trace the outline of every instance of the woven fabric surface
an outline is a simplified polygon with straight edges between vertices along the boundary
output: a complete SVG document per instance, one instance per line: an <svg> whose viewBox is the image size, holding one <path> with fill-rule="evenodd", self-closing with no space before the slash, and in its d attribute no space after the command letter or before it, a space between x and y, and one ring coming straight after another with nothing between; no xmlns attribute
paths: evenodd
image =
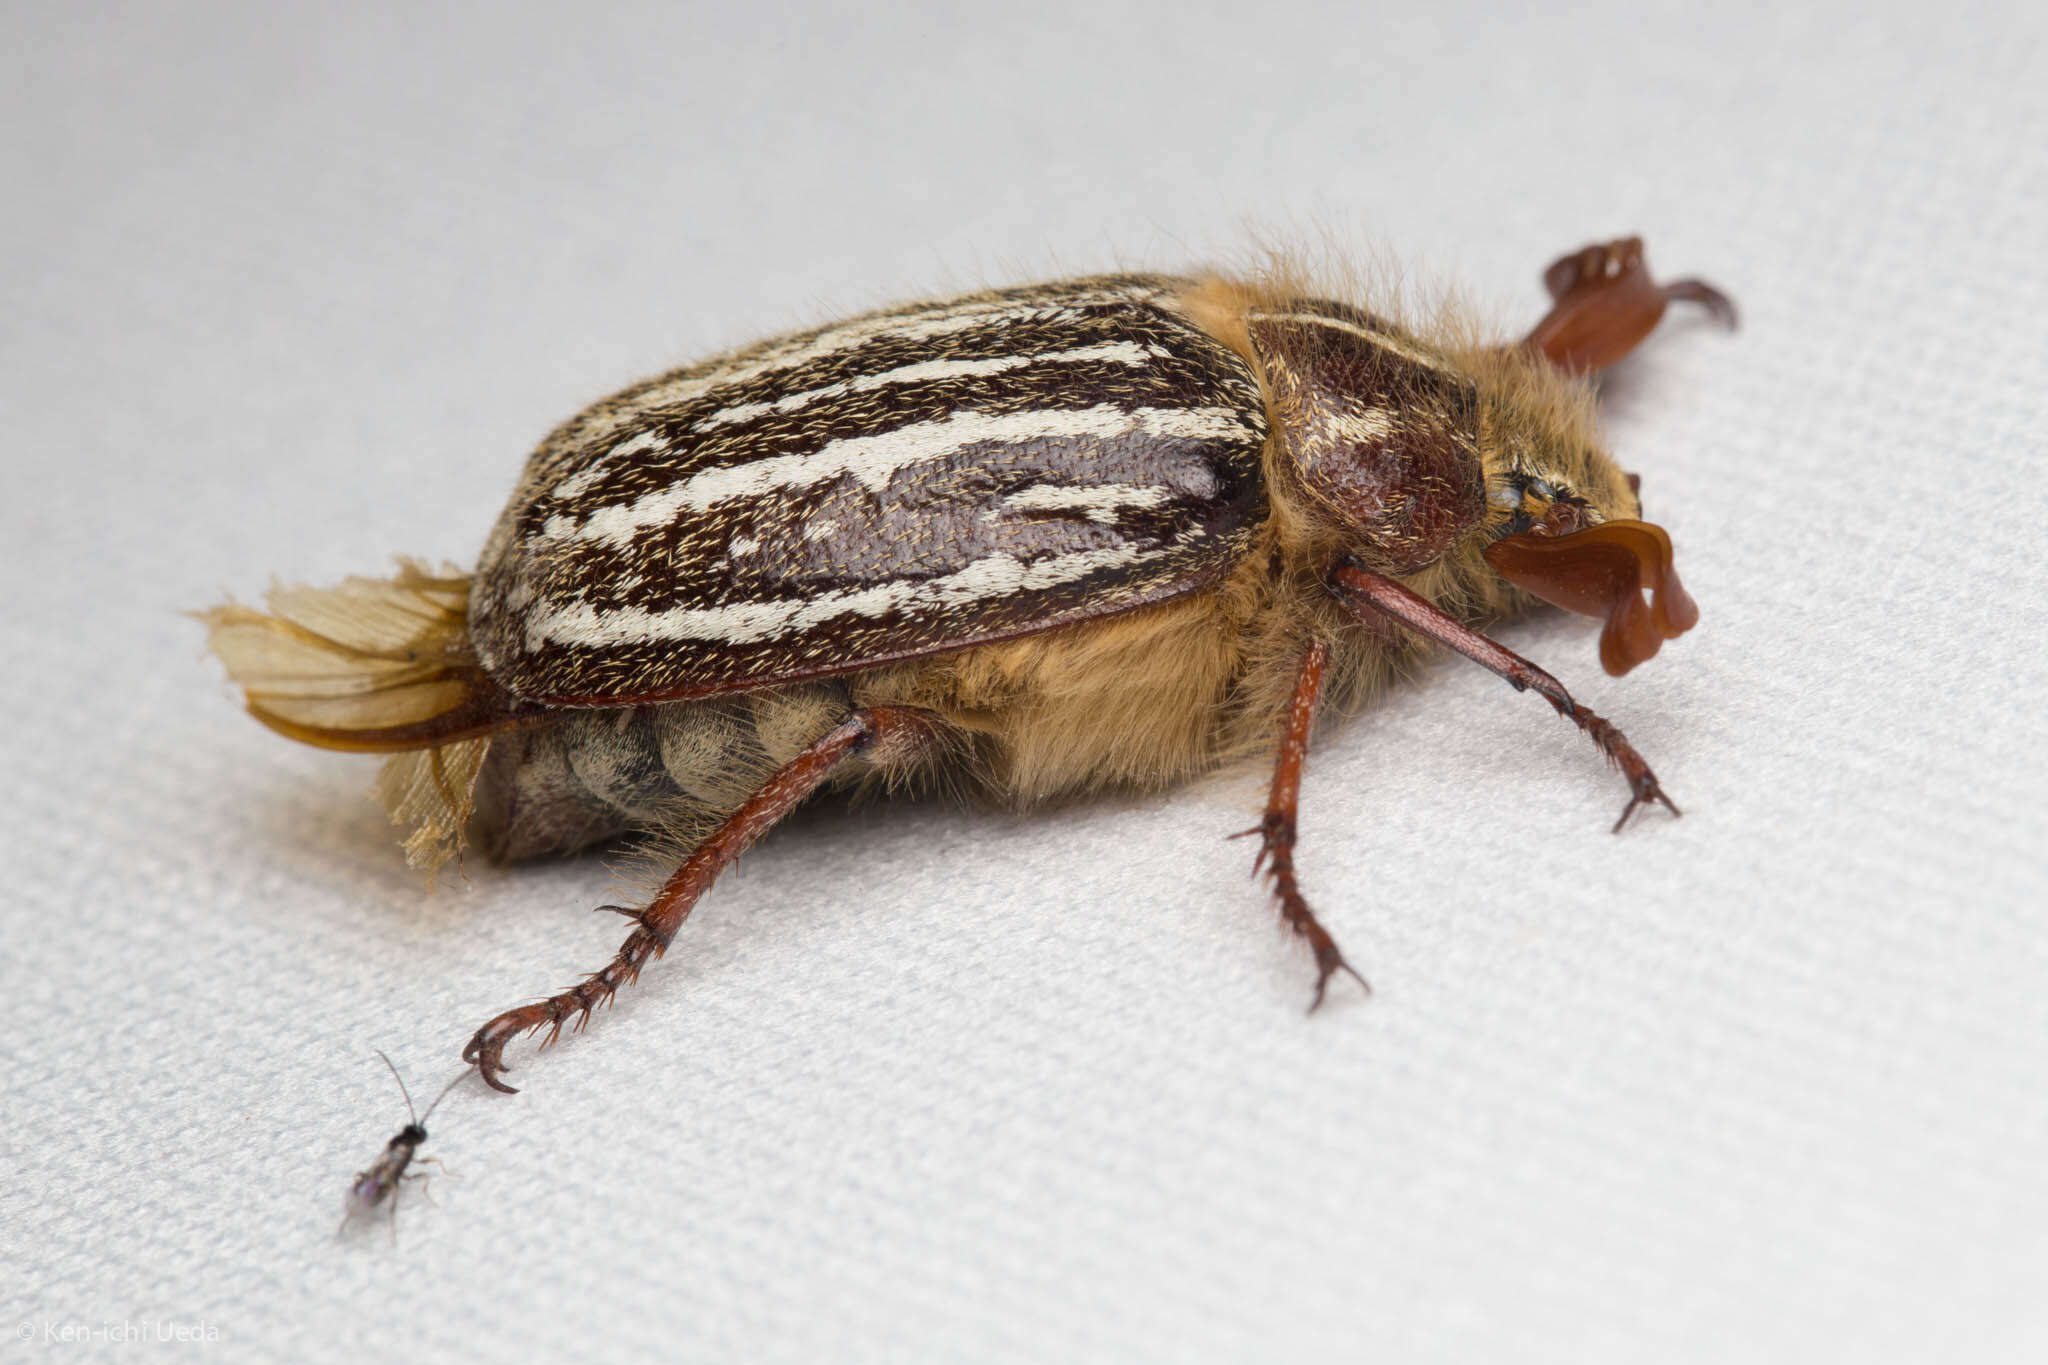
<svg viewBox="0 0 2048 1365"><path fill-rule="evenodd" d="M50 6L9 10L0 96L0 454L7 476L0 993L0 1325L18 1351L129 1358L167 1329L232 1359L1225 1360L2029 1360L2048 1354L2048 1086L2042 431L2048 430L2048 42L2028 6L1839 6L1775 15L1639 2L1512 19L1492 6L1095 5L969 13L901 8ZM1247 875L1263 772L1236 769L1171 792L1009 816L918 803L804 811L713 890L669 955L583 1037L510 1051L516 1099L458 1087L430 1126L452 1178L367 1235L335 1239L343 1188L406 1117L378 1047L426 1098L482 1020L601 964L621 924L588 914L634 875L597 857L418 882L369 795L369 762L293 747L241 716L186 609L387 567L394 552L470 563L531 445L591 398L714 348L920 293L1124 266L1179 268L1273 237L1388 253L1419 283L1455 282L1507 335L1542 312L1536 273L1558 251L1635 230L1662 272L1710 277L1743 306L1735 335L1678 314L1607 386L1607 432L1677 547L1702 625L1624 681L1600 675L1590 625L1547 613L1501 632L1628 730L1685 811L1608 834L1623 786L1546 706L1455 660L1318 739L1307 773L1300 859L1308 895L1376 988L1304 1019L1312 971Z"/></svg>

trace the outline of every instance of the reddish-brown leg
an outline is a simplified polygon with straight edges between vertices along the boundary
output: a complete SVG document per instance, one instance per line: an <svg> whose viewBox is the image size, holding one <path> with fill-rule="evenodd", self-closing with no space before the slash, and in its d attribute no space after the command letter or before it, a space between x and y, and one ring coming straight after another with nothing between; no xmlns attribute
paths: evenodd
<svg viewBox="0 0 2048 1365"><path fill-rule="evenodd" d="M1558 259L1545 271L1544 282L1555 304L1522 343L1571 373L1594 373L1620 361L1655 328L1671 299L1701 304L1719 324L1733 329L1738 318L1732 301L1717 288L1693 278L1658 286L1650 272L1639 236L1588 246Z"/></svg>
<svg viewBox="0 0 2048 1365"><path fill-rule="evenodd" d="M1276 762L1266 810L1259 828L1244 833L1262 835L1262 847L1253 867L1255 877L1263 869L1270 878L1285 925L1309 943L1317 962L1318 976L1309 1013L1313 1013L1323 1003L1329 979L1339 971L1349 974L1370 994L1370 985L1344 958L1331 936L1318 922L1298 888L1292 857L1296 841L1299 792L1309 738L1329 656L1328 646L1319 640L1310 647L1301 662Z"/></svg>
<svg viewBox="0 0 2048 1365"><path fill-rule="evenodd" d="M595 1007L611 999L619 988L634 981L649 959L661 957L686 917L713 880L758 838L812 794L846 758L860 751L918 742L928 727L922 713L904 708L873 707L858 710L773 775L685 860L644 910L607 907L638 921L611 962L576 986L547 999L504 1012L479 1029L464 1048L463 1060L475 1064L487 1084L508 1094L518 1091L501 1081L503 1047L518 1034L549 1026L542 1047L553 1043L572 1015L580 1031Z"/></svg>
<svg viewBox="0 0 2048 1365"><path fill-rule="evenodd" d="M1662 790L1651 768L1615 726L1576 702L1552 675L1445 613L1397 581L1352 563L1342 563L1331 573L1330 582L1340 600L1364 620L1380 614L1444 644L1496 673L1519 691L1533 688L1559 712L1583 730L1628 780L1632 796L1612 830L1618 834L1638 807L1657 801L1676 815L1682 814Z"/></svg>

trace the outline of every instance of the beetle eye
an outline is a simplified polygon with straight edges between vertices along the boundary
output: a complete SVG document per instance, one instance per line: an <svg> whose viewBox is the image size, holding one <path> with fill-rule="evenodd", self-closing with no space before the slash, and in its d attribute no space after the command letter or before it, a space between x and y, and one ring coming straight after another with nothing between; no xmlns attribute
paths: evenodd
<svg viewBox="0 0 2048 1365"><path fill-rule="evenodd" d="M1527 532L1506 537L1485 548L1484 557L1502 577L1554 605L1606 620L1599 647L1604 670L1617 677L1656 654L1663 641L1683 633L1697 623L1698 611L1676 574L1669 535L1660 527L1644 521L1617 520L1559 536Z"/></svg>

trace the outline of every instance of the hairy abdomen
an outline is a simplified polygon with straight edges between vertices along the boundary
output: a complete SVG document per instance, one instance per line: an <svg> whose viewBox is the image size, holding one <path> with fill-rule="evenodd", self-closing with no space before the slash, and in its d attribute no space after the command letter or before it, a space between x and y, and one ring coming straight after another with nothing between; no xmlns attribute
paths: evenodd
<svg viewBox="0 0 2048 1365"><path fill-rule="evenodd" d="M850 704L843 686L827 683L776 688L727 698L622 708L570 710L544 724L494 735L476 787L469 839L485 856L504 861L569 852L605 839L638 831L656 831L691 841L734 809L771 774L844 716Z"/></svg>

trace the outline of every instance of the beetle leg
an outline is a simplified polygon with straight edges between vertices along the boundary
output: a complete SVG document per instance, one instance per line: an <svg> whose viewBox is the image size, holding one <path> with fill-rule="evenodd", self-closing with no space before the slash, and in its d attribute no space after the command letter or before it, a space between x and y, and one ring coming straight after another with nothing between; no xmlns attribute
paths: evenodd
<svg viewBox="0 0 2048 1365"><path fill-rule="evenodd" d="M1465 626L1394 579L1348 562L1339 564L1329 579L1339 599L1363 620L1384 614L1410 629L1442 643L1496 673L1519 691L1532 688L1588 735L1628 781L1632 796L1611 831L1618 834L1638 807L1660 802L1675 816L1682 814L1661 788L1651 768L1616 727L1587 708L1576 703L1561 683L1548 673L1479 632Z"/></svg>
<svg viewBox="0 0 2048 1365"><path fill-rule="evenodd" d="M503 1047L515 1036L547 1026L549 1031L541 1046L553 1043L571 1016L580 1032L595 1007L611 999L619 988L634 981L650 959L661 957L692 908L714 879L758 838L812 794L843 761L858 752L894 757L901 746L918 743L927 732L928 722L913 708L861 707L776 772L690 854L644 910L606 907L637 921L612 961L577 985L547 999L508 1010L482 1026L464 1047L463 1059L475 1065L488 1085L510 1094L518 1091L501 1080Z"/></svg>
<svg viewBox="0 0 2048 1365"><path fill-rule="evenodd" d="M1573 374L1601 371L1622 359L1654 329L1672 299L1702 304L1715 321L1732 330L1738 318L1732 300L1710 284L1690 278L1659 286L1649 271L1641 238L1633 237L1590 245L1558 259L1545 271L1544 282L1555 303L1522 343Z"/></svg>
<svg viewBox="0 0 2048 1365"><path fill-rule="evenodd" d="M1310 1014L1323 1004L1329 979L1339 971L1349 974L1370 994L1370 985L1344 958L1330 934L1320 925L1298 888L1292 857L1296 841L1299 789L1310 734L1329 656L1328 645L1319 640L1312 644L1302 658L1278 753L1266 809L1261 825L1244 833L1261 835L1261 849L1254 863L1254 876L1264 870L1271 882L1284 924L1310 945L1317 963L1318 974Z"/></svg>

